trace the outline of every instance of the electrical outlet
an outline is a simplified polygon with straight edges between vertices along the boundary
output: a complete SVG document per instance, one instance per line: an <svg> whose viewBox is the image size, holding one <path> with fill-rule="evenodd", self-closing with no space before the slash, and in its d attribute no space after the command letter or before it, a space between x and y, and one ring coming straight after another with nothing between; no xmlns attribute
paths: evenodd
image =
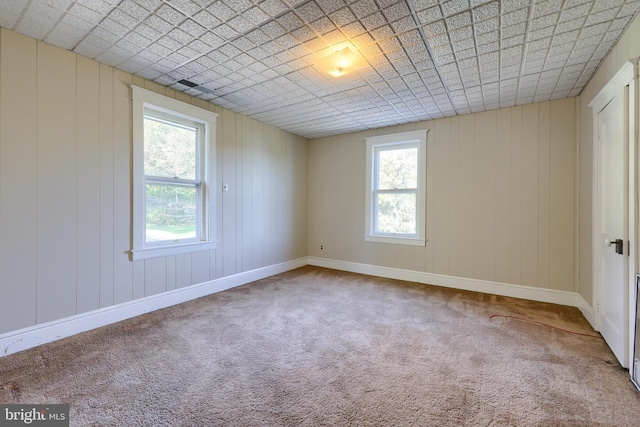
<svg viewBox="0 0 640 427"><path fill-rule="evenodd" d="M320 245L320 250L323 251L324 249L324 245Z"/></svg>

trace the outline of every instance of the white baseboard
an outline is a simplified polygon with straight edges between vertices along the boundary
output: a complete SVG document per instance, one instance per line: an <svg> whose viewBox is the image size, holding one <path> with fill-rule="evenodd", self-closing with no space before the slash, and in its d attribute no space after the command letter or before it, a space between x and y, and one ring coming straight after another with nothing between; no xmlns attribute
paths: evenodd
<svg viewBox="0 0 640 427"><path fill-rule="evenodd" d="M178 289L128 302L57 320L14 331L0 335L0 357L4 356L100 327L153 311L219 292L307 265L307 257L269 266Z"/></svg>
<svg viewBox="0 0 640 427"><path fill-rule="evenodd" d="M45 323L0 335L0 358L21 351L153 311L226 290L307 265L316 266L357 273L459 289L552 303L577 307L593 327L595 315L592 307L577 293L443 275L364 264L313 257L307 257L253 270L140 299Z"/></svg>
<svg viewBox="0 0 640 427"><path fill-rule="evenodd" d="M316 266L382 277L472 291L557 304L577 307L593 327L596 318L592 308L579 293L526 286L458 277L400 269L313 257L308 257L308 264Z"/></svg>

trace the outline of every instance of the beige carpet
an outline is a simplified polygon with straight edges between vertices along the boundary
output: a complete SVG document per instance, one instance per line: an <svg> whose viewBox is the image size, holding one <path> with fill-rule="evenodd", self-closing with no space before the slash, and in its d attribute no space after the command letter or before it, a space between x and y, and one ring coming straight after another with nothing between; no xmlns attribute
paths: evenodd
<svg viewBox="0 0 640 427"><path fill-rule="evenodd" d="M142 426L634 426L640 425L640 393L636 391L602 339L576 335L541 325L493 315L509 315L530 319L581 333L594 334L578 309L358 275L313 267L307 267L0 359L0 403L70 403L71 425Z"/></svg>

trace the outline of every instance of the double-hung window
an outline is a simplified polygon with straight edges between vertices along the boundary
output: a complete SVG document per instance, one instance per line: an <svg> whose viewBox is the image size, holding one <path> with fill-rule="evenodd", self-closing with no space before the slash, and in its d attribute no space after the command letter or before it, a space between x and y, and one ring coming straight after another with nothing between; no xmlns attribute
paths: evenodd
<svg viewBox="0 0 640 427"><path fill-rule="evenodd" d="M366 138L367 159L365 241L395 243L424 246L426 242L425 231L426 177L426 130Z"/></svg>
<svg viewBox="0 0 640 427"><path fill-rule="evenodd" d="M215 248L214 230L213 173L215 146L215 128L216 114L211 112L132 85L133 99L133 242L132 259L142 259Z"/></svg>

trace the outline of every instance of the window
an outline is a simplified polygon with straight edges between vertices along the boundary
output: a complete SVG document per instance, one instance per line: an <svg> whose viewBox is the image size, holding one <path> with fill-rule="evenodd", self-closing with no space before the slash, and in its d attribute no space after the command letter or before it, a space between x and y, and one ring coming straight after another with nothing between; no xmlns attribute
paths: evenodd
<svg viewBox="0 0 640 427"><path fill-rule="evenodd" d="M395 243L424 246L426 242L425 233L425 220L426 152L426 142L427 130L366 138L367 163L366 222L365 241Z"/></svg>
<svg viewBox="0 0 640 427"><path fill-rule="evenodd" d="M215 248L214 229L213 172L215 148L215 130L216 114L132 85L133 99L133 240L132 259L142 259Z"/></svg>

